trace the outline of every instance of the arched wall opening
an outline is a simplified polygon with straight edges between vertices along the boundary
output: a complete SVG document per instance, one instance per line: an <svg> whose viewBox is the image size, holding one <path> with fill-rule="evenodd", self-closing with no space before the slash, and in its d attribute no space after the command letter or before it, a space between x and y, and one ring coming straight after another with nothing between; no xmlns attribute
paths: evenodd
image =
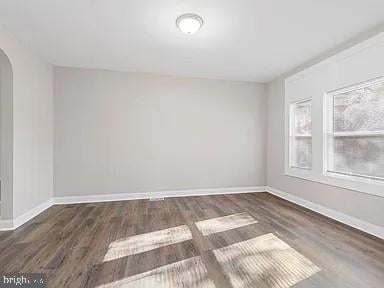
<svg viewBox="0 0 384 288"><path fill-rule="evenodd" d="M3 50L0 49L0 197L1 201L0 212L0 220L9 220L13 218L13 74L11 62Z"/></svg>

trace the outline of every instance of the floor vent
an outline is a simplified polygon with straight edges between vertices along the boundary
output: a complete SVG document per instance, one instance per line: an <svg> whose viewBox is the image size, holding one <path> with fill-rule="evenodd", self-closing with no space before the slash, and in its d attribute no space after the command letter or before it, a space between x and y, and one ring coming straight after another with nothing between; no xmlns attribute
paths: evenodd
<svg viewBox="0 0 384 288"><path fill-rule="evenodd" d="M164 201L164 197L152 197L154 198L149 198L149 201L153 202L156 201Z"/></svg>

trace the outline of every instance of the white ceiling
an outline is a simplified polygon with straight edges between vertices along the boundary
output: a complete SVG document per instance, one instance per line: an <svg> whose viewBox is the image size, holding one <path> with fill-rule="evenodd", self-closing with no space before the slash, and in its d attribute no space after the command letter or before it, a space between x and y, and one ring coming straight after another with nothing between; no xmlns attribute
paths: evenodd
<svg viewBox="0 0 384 288"><path fill-rule="evenodd" d="M384 22L384 0L378 0L0 0L0 23L29 45L49 62L55 65L133 71L210 78L266 82L370 28ZM175 26L176 17L184 13L196 13L204 17L205 25L197 34L190 36L183 35Z"/></svg>

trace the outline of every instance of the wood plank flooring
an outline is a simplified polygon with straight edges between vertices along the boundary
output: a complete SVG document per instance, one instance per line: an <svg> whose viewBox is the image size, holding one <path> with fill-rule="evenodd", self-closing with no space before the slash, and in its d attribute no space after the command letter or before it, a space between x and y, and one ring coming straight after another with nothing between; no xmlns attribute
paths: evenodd
<svg viewBox="0 0 384 288"><path fill-rule="evenodd" d="M118 287L248 288L255 287L288 288L318 287L367 288L384 287L384 241L373 237L266 193L174 198L156 202L144 200L54 206L15 231L0 232L0 272L46 272L49 287L97 287L101 288Z"/></svg>

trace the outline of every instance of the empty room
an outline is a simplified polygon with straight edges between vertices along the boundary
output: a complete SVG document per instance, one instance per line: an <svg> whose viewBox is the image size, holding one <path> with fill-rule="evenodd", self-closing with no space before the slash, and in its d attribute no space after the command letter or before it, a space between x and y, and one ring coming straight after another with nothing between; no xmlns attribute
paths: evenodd
<svg viewBox="0 0 384 288"><path fill-rule="evenodd" d="M384 288L384 0L74 0L0 0L0 287L110 288Z"/></svg>

